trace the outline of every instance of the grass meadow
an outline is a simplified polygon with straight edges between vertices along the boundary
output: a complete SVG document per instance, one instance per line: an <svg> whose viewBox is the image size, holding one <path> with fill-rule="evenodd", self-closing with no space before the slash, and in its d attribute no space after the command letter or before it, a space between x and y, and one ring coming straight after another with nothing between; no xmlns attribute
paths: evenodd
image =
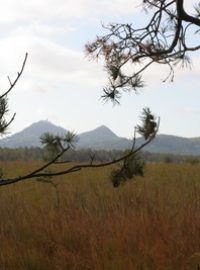
<svg viewBox="0 0 200 270"><path fill-rule="evenodd" d="M76 173L55 178L56 188L52 185L30 180L4 187L0 187L0 270L119 270L163 270L200 269L200 165L182 164L147 164L145 171L145 176L137 178L118 188L113 188L109 178L111 168L95 169L89 169ZM5 162L0 164L5 170L9 176L23 173L37 166L39 163L11 162Z"/></svg>

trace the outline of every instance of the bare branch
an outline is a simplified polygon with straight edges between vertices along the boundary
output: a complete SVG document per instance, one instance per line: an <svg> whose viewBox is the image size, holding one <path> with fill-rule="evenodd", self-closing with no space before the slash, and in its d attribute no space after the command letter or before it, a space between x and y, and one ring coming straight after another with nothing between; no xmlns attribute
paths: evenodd
<svg viewBox="0 0 200 270"><path fill-rule="evenodd" d="M174 77L174 71L177 66L177 62L182 62L181 67L190 66L188 52L192 52L200 49L200 44L196 44L191 46L187 44L190 27L197 28L196 34L198 33L200 24L200 5L195 7L198 16L190 16L184 9L184 0L142 0L144 8L151 15L150 19L146 26L141 28L134 28L132 24L125 24L113 23L107 26L103 26L108 32L106 36L98 37L92 42L85 45L86 53L90 58L95 59L103 58L105 62L105 66L108 74L108 84L104 90L103 98L111 100L118 104L122 91L132 91L136 92L139 88L144 86L142 75L153 63L165 65L169 67L169 72L164 81L169 80L173 81Z"/></svg>
<svg viewBox="0 0 200 270"><path fill-rule="evenodd" d="M15 112L9 121L6 120L6 114L7 114L9 110L8 109L8 101L7 96L14 87L18 81L22 74L27 60L28 55L26 52L25 56L20 72L17 73L17 77L15 79L13 83L12 82L9 76L7 77L10 85L9 89L6 91L1 95L0 96L0 134L3 135L8 127L13 121L16 115Z"/></svg>
<svg viewBox="0 0 200 270"><path fill-rule="evenodd" d="M0 94L0 99L3 98L8 95L8 94L14 87L18 81L22 74L24 70L28 56L28 53L26 53L24 59L21 69L17 74L17 76L13 82L13 84L11 81L9 75L8 78L10 85L9 89L1 95Z"/></svg>

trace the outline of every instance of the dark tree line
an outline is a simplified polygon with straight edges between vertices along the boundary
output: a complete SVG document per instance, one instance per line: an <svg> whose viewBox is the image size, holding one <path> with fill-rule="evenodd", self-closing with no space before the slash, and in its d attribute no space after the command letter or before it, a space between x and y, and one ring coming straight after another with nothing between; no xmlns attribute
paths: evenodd
<svg viewBox="0 0 200 270"><path fill-rule="evenodd" d="M90 162L92 158L95 158L95 162L106 162L111 161L124 155L127 150L109 150L79 149L71 149L61 158L60 163L64 162L69 164L75 162ZM39 161L43 162L46 158L46 152L44 148L34 147L29 148L25 147L26 148L13 148L15 149L7 148L0 148L0 161L21 161L28 162ZM138 157L147 163L187 163L196 164L200 162L200 156L193 155L165 153L161 153L149 152L144 150L139 153Z"/></svg>

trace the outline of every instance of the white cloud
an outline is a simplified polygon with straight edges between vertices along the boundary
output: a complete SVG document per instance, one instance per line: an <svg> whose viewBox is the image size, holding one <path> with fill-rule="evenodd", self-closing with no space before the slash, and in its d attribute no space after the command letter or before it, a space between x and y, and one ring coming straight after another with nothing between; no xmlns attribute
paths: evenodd
<svg viewBox="0 0 200 270"><path fill-rule="evenodd" d="M33 89L41 91L47 89L54 89L56 84L64 83L62 84L71 83L80 87L99 87L104 80L103 69L100 63L90 62L84 57L84 53L75 50L69 49L57 43L44 38L29 36L15 36L4 40L0 40L0 62L1 60L0 71L1 75L11 74L13 79L20 66L24 53L28 50L29 55L23 78L23 85L19 84L21 89Z"/></svg>
<svg viewBox="0 0 200 270"><path fill-rule="evenodd" d="M12 36L30 36L30 34L33 36L52 37L52 36L56 38L57 36L61 36L66 35L71 32L75 31L75 28L68 26L57 26L40 23L34 23L33 21L33 23L26 25L28 24L21 25L12 30L11 33Z"/></svg>
<svg viewBox="0 0 200 270"><path fill-rule="evenodd" d="M24 0L19 1L17 0L5 0L7 1L0 0L1 7L0 12L0 23L32 22L39 22L54 19L84 18L99 16L110 15L112 18L112 14L118 15L121 14L132 14L137 6L141 1L137 0L133 2L132 0L100 0L73 0L75 1L67 0L28 0L30 1Z"/></svg>

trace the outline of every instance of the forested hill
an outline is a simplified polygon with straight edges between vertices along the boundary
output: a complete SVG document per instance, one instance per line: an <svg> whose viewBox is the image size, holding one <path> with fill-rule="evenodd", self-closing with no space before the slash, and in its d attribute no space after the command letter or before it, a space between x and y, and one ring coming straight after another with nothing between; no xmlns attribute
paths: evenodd
<svg viewBox="0 0 200 270"><path fill-rule="evenodd" d="M0 140L0 147L3 148L37 147L41 147L40 141L40 137L43 133L48 132L55 134L63 134L67 132L67 129L55 125L48 121L40 121L33 124L21 131L11 136L9 136ZM79 134L79 140L77 144L77 149L86 149L90 148L95 149L114 150L122 150L126 149L130 147L132 143L130 139L124 138L118 136L106 126L101 126L93 130ZM200 138L185 138L176 136L166 135L157 135L156 139L152 143L148 145L144 150L155 153L167 153L187 155L200 155ZM142 143L142 139L138 138L137 142L138 144Z"/></svg>

